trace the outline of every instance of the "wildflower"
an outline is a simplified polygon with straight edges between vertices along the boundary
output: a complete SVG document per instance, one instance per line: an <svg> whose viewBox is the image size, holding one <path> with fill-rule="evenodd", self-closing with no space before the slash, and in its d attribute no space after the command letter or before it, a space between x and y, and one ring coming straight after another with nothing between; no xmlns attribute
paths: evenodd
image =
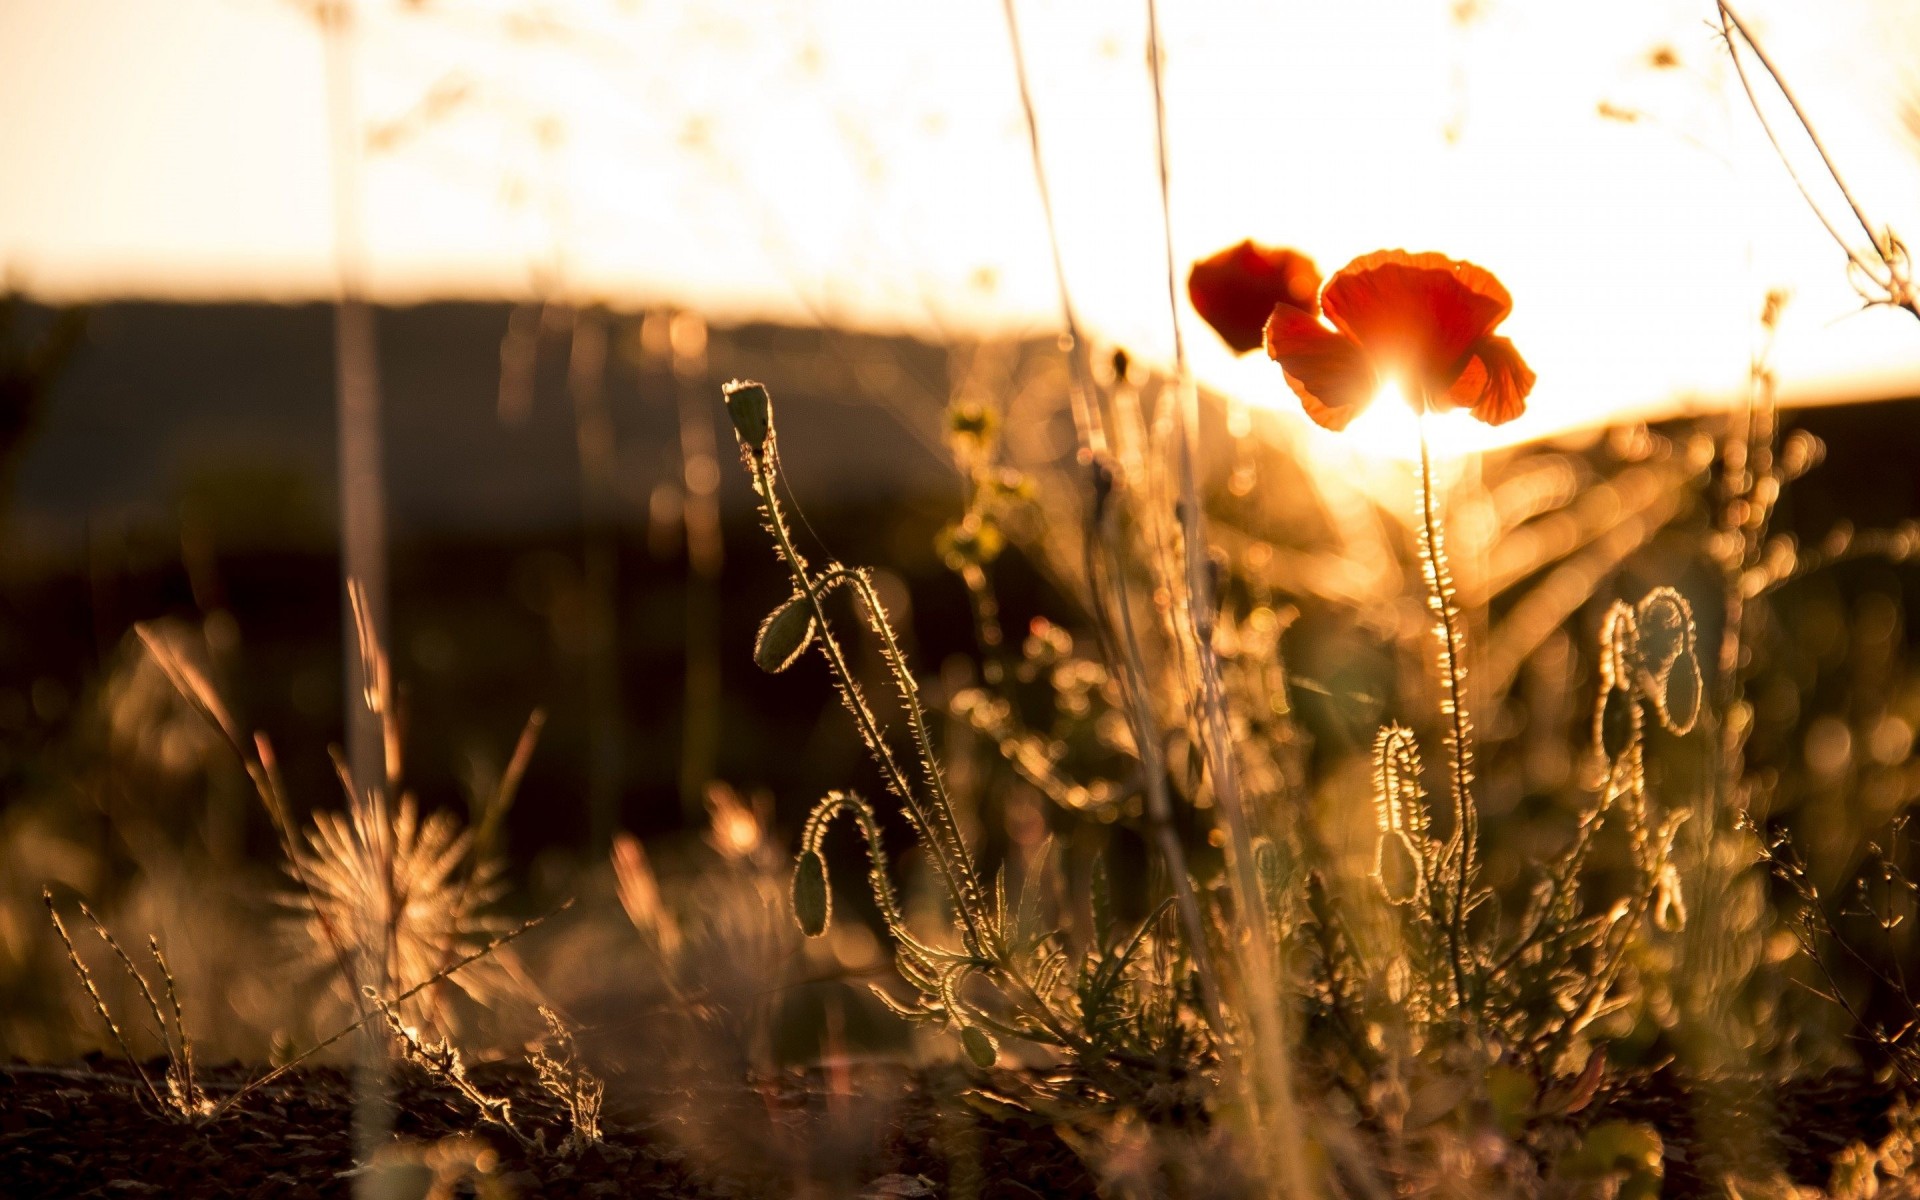
<svg viewBox="0 0 1920 1200"><path fill-rule="evenodd" d="M1311 259L1293 250L1265 247L1247 239L1193 265L1188 280L1189 297L1195 309L1238 355L1261 347L1264 328L1276 305L1286 304L1310 313L1318 313L1319 272Z"/></svg>
<svg viewBox="0 0 1920 1200"><path fill-rule="evenodd" d="M1509 340L1492 333L1513 306L1508 292L1489 271L1435 254L1388 250L1361 256L1335 273L1321 290L1320 307L1331 329L1309 307L1281 301L1272 310L1264 330L1267 353L1282 365L1287 380L1314 422L1334 431L1343 428L1371 401L1383 380L1399 380L1415 404L1441 410L1464 408L1489 425L1500 425L1519 416L1536 377Z"/></svg>

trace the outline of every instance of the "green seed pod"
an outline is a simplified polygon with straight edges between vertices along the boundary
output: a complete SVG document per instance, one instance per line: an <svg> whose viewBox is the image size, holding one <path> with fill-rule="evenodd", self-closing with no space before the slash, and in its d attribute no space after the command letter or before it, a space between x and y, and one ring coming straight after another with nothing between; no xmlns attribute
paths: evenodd
<svg viewBox="0 0 1920 1200"><path fill-rule="evenodd" d="M982 1069L991 1068L997 1060L998 1048L993 1038L985 1031L976 1026L967 1025L962 1027L960 1035L963 1048L974 1065Z"/></svg>
<svg viewBox="0 0 1920 1200"><path fill-rule="evenodd" d="M805 849L798 858L792 880L791 897L795 919L807 937L818 937L825 933L830 921L831 902L825 865L819 852Z"/></svg>
<svg viewBox="0 0 1920 1200"><path fill-rule="evenodd" d="M723 395L738 441L756 454L764 454L772 435L771 399L765 387L757 382L735 380L723 386Z"/></svg>
<svg viewBox="0 0 1920 1200"><path fill-rule="evenodd" d="M1597 719L1598 740L1603 753L1609 762L1617 761L1628 749L1637 736L1639 718L1636 703L1631 692L1623 688L1609 688L1605 695Z"/></svg>
<svg viewBox="0 0 1920 1200"><path fill-rule="evenodd" d="M767 617L761 625L756 640L754 655L757 666L769 673L779 673L787 669L804 652L814 636L816 624L811 602L804 595L796 593Z"/></svg>

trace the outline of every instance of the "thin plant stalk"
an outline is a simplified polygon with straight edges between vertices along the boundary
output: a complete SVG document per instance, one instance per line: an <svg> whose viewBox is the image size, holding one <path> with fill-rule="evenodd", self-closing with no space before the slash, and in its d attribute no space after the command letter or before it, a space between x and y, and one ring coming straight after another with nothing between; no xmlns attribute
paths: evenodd
<svg viewBox="0 0 1920 1200"><path fill-rule="evenodd" d="M160 971L172 1021L174 1038L177 1042L178 1068L176 1074L181 1087L181 1102L189 1112L197 1113L201 1107L202 1094L197 1082L193 1045L185 1030L183 1011L179 1000L176 980L162 951L157 937L149 935L148 943L151 956Z"/></svg>
<svg viewBox="0 0 1920 1200"><path fill-rule="evenodd" d="M832 571L815 576L795 546L776 494L776 476L767 455L749 447L745 455L767 524L795 586L813 611L821 644L846 704L895 795L905 804L916 825L925 832L934 861L955 901L969 955L987 959L988 931L981 922L981 898L970 851L954 826L922 709L914 695L912 679L869 583L858 571ZM883 638L883 653L901 691L932 802L924 801L896 759L831 628L824 599L837 582L854 586Z"/></svg>
<svg viewBox="0 0 1920 1200"><path fill-rule="evenodd" d="M1225 1033L1223 1003L1199 905L1174 819L1159 731L1146 690L1146 672L1132 613L1132 602L1125 580L1117 574L1105 588L1113 593L1111 603L1120 623L1116 636L1108 632L1107 603L1097 603L1096 627L1101 631L1109 658L1116 660L1130 727L1138 752L1148 819L1158 849L1167 867L1177 911L1199 976L1203 1015L1217 1036ZM1086 567L1089 585L1097 602L1103 590L1098 558L1089 540Z"/></svg>
<svg viewBox="0 0 1920 1200"><path fill-rule="evenodd" d="M1439 667L1443 686L1442 713L1447 722L1446 740L1449 794L1455 823L1442 854L1453 892L1445 905L1447 941L1457 1003L1469 1014L1478 998L1477 970L1472 963L1466 927L1471 907L1478 829L1477 812L1471 792L1473 776L1473 735L1466 685L1465 639L1444 541L1428 433L1429 402L1424 393L1419 399L1419 542L1429 608L1434 617Z"/></svg>
<svg viewBox="0 0 1920 1200"><path fill-rule="evenodd" d="M365 303L364 199L360 172L363 146L355 83L354 36L357 13L353 0L316 0L314 10L321 26L332 159L337 287L335 348L343 586L350 592L357 583L366 599L366 617L378 635L385 631L387 594L385 495L381 442L379 372L373 310ZM355 777L364 783L380 778L383 755L381 720L361 700L370 690L364 661L349 638L345 647L345 719L348 756ZM386 1140L392 1124L384 1049L368 1038L355 1079L354 1141L357 1160L366 1162ZM358 1182L356 1192L365 1193L371 1185Z"/></svg>
<svg viewBox="0 0 1920 1200"><path fill-rule="evenodd" d="M1803 200L1845 255L1851 270L1857 271L1883 295L1865 295L1870 304L1891 304L1920 317L1920 299L1909 280L1906 250L1889 228L1875 228L1851 189L1846 184L1826 146L1782 74L1752 30L1725 0L1717 0L1721 31L1741 85L1764 132ZM1874 250L1875 262L1849 244L1813 197L1811 191L1795 168L1772 124L1767 119L1734 41L1744 41L1779 91Z"/></svg>
<svg viewBox="0 0 1920 1200"><path fill-rule="evenodd" d="M1281 999L1285 989L1255 857L1253 821L1242 796L1224 687L1214 643L1214 592L1193 454L1198 434L1198 396L1187 359L1181 323L1171 217L1171 192L1162 47L1156 0L1147 0L1148 60L1154 103L1156 152L1169 318L1173 339L1179 410L1175 415L1176 463L1180 487L1180 521L1185 563L1185 610L1199 684L1197 700L1207 769L1216 804L1227 826L1228 862L1238 918L1251 933L1243 944L1247 969L1241 990L1251 1018L1256 1086L1247 1089L1248 1098L1267 1101L1258 1105L1258 1134L1263 1145L1273 1136L1266 1153L1290 1195L1303 1198L1317 1194L1306 1173L1300 1111L1294 1098L1286 1016Z"/></svg>
<svg viewBox="0 0 1920 1200"><path fill-rule="evenodd" d="M676 402L683 496L681 508L689 575L685 603L686 664L680 778L682 810L690 819L702 812L707 787L717 771L720 740L721 672L718 615L724 552L718 494L720 471L707 381L708 367L708 327L697 314L681 312L668 319L666 340Z"/></svg>
<svg viewBox="0 0 1920 1200"><path fill-rule="evenodd" d="M1054 212L1014 0L1003 0L1003 7L1038 193L1045 221L1054 274L1066 337L1073 385L1069 392L1081 450L1087 461L1107 450L1107 437L1092 383L1092 374L1087 361L1087 349L1067 282Z"/></svg>
<svg viewBox="0 0 1920 1200"><path fill-rule="evenodd" d="M605 314L589 306L573 307L567 382L573 410L580 481L583 544L582 585L585 613L584 692L588 724L588 806L591 843L596 856L608 854L619 819L622 761L619 674L619 598L618 546L615 525L616 485L615 431L606 396L608 335Z"/></svg>
<svg viewBox="0 0 1920 1200"><path fill-rule="evenodd" d="M1220 1032L1222 1020L1219 980L1211 960L1205 927L1172 814L1156 725L1147 699L1148 683L1140 646L1133 624L1117 533L1107 518L1103 498L1110 490L1112 479L1099 480L1098 473L1111 469L1103 462L1109 442L1086 363L1086 351L1065 272L1014 0L1002 0L1037 187L1044 215L1063 324L1069 341L1073 406L1083 454L1096 473L1095 500L1088 506L1085 542L1087 584L1097 625L1119 653L1108 656L1119 666L1128 696L1129 725L1140 754L1150 823L1173 890L1181 925L1201 979L1203 1011L1210 1026ZM1117 632L1108 629L1108 606L1101 596L1096 562L1103 551L1114 568L1110 573L1122 626Z"/></svg>

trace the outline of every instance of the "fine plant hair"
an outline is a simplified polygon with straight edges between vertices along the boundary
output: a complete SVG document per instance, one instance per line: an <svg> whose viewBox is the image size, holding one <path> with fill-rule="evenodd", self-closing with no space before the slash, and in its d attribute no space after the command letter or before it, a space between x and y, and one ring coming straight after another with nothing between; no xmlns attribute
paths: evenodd
<svg viewBox="0 0 1920 1200"><path fill-rule="evenodd" d="M1195 1052L1185 1004L1151 1003L1138 976L1170 899L1124 937L1112 927L1107 901L1099 900L1093 943L1076 955L1045 921L1042 900L1047 855L1031 867L1018 897L1009 902L1004 869L991 891L981 885L972 853L958 826L915 681L867 572L835 563L816 569L796 549L778 495L782 480L771 398L761 384L735 381L724 389L725 402L776 554L788 569L794 591L762 624L755 659L767 671L784 671L810 647L817 647L889 791L927 847L952 914L953 947L925 939L909 928L891 879L878 812L854 792L832 791L816 805L805 824L792 880L792 908L803 933L820 937L831 921L831 891L824 842L832 821L843 815L852 821L869 859L868 885L896 952L896 970L913 991L905 1002L876 987L876 994L898 1016L951 1031L976 1067L993 1066L1003 1037L1050 1047L1068 1056L1097 1088L1126 1089L1138 1078L1115 1071L1120 1064L1152 1070ZM826 602L843 588L856 599L877 641L909 726L916 773L907 773L850 664ZM967 991L974 979L984 983L990 997L978 1000Z"/></svg>
<svg viewBox="0 0 1920 1200"><path fill-rule="evenodd" d="M68 959L107 1032L134 1070L141 1085L140 1095L156 1114L175 1120L200 1121L217 1113L196 1080L192 1042L187 1035L174 977L156 938L149 936L148 949L161 982L164 1006L146 977L104 923L83 902L78 904L79 911L137 988L165 1048L164 1092L154 1081L134 1052L82 959L57 908L50 888L41 893L54 929L65 948Z"/></svg>

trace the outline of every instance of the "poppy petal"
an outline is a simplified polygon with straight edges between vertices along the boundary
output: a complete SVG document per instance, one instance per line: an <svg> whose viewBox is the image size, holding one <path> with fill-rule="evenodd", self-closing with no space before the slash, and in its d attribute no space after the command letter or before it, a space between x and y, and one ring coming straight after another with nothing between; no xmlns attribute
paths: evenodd
<svg viewBox="0 0 1920 1200"><path fill-rule="evenodd" d="M1436 254L1388 250L1362 256L1335 273L1323 290L1322 308L1334 326L1360 344L1383 369L1404 373L1409 389L1422 388L1430 395L1445 394L1469 363L1474 349L1511 310L1511 297L1495 277L1483 268Z"/></svg>
<svg viewBox="0 0 1920 1200"><path fill-rule="evenodd" d="M1374 369L1361 349L1352 339L1325 326L1307 311L1281 303L1273 308L1264 332L1267 354L1281 365L1288 384L1301 401L1308 416L1322 427L1336 431L1344 428L1371 400L1378 386Z"/></svg>
<svg viewBox="0 0 1920 1200"><path fill-rule="evenodd" d="M1467 365L1441 403L1441 407L1465 407L1476 418L1492 426L1500 425L1519 417L1525 410L1525 402L1537 377L1508 338L1489 335L1477 345Z"/></svg>
<svg viewBox="0 0 1920 1200"><path fill-rule="evenodd" d="M1187 286L1193 307L1238 355L1261 347L1264 326L1275 304L1283 303L1317 313L1320 274L1310 258L1293 250L1261 246L1249 239L1193 264Z"/></svg>

